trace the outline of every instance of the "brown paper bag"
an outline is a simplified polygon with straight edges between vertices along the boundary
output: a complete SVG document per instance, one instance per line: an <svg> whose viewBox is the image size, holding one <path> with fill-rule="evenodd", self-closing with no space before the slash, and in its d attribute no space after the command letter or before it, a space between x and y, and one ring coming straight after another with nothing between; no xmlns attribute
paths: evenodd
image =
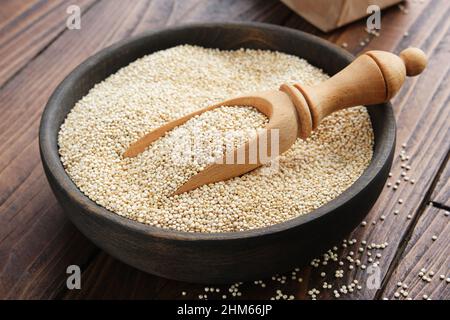
<svg viewBox="0 0 450 320"><path fill-rule="evenodd" d="M325 32L331 31L344 25L359 19L368 15L367 10L368 6L373 5L377 5L382 9L400 2L403 0L280 0L294 11L316 27Z"/></svg>

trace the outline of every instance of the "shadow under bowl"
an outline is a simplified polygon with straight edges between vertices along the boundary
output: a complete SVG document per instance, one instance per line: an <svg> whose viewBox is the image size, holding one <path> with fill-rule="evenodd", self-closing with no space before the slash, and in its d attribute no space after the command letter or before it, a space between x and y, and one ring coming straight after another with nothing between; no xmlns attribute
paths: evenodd
<svg viewBox="0 0 450 320"><path fill-rule="evenodd" d="M247 48L279 51L300 57L332 76L353 61L353 56L336 46L317 37L298 31L273 25L254 23L218 23L188 25L146 33L134 38L120 42L105 49L88 59L68 75L51 96L42 116L39 137L41 156L46 175L54 193L70 219L83 234L108 253L127 264L149 273L176 280L209 284L224 283L264 278L273 274L287 271L308 261L341 240L362 221L374 204L386 182L393 158L396 130L392 108L389 103L368 108L373 127L375 141L373 158L369 166L355 183L338 197L310 213L276 225L248 231L228 233L192 233L172 231L142 224L119 216L98 205L80 192L65 171L59 157L57 140L60 127L73 106L96 84L135 60L148 54L182 44L188 44L227 50Z"/></svg>

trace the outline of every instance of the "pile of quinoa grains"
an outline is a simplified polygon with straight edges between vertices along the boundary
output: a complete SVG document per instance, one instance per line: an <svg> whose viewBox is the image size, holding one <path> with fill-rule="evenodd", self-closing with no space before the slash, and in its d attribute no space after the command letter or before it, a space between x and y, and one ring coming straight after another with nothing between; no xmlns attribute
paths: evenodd
<svg viewBox="0 0 450 320"><path fill-rule="evenodd" d="M278 169L268 175L262 167L237 178L204 186L173 197L173 192L192 176L203 169L208 162L194 161L182 164L174 163L171 151L179 144L179 137L188 131L206 144L212 139L208 132L223 132L262 128L267 122L267 118L252 107L232 106L219 108L196 117L168 133L148 147L144 152L133 158L121 157L129 145L153 129L196 110L247 92L277 89L280 84L299 82L309 86L323 81L329 76L300 58L278 52L246 49L227 51L183 45L144 56L97 84L74 106L61 127L58 140L60 157L66 171L78 188L87 196L98 204L121 216L156 227L189 232L226 232L241 231L273 225L310 212L338 196L358 179L371 161L373 149L373 132L367 109L361 106L340 111L326 118L308 140L298 139L292 148L278 157ZM228 139L237 144L243 143L247 137L235 135Z"/></svg>

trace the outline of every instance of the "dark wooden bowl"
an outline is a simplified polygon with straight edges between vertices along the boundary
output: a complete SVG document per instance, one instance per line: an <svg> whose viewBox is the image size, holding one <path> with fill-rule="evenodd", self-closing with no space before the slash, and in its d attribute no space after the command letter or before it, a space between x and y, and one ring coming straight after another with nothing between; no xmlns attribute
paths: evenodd
<svg viewBox="0 0 450 320"><path fill-rule="evenodd" d="M308 261L342 239L361 222L376 201L387 178L393 158L396 127L391 105L387 103L369 109L375 136L374 156L370 165L359 179L347 190L334 200L306 215L269 227L242 232L211 234L177 232L145 225L121 217L96 204L79 191L64 170L58 154L57 136L60 126L75 103L97 83L138 58L156 51L182 44L189 44L224 49L253 48L275 50L304 58L332 76L352 61L352 56L334 45L311 35L298 31L273 25L249 23L183 25L182 26L143 34L135 38L123 41L103 50L80 65L62 82L51 97L42 116L39 136L42 161L49 182L56 196L71 220L81 232L98 246L116 258L143 271L169 278L183 281L214 284L262 278L291 269Z"/></svg>

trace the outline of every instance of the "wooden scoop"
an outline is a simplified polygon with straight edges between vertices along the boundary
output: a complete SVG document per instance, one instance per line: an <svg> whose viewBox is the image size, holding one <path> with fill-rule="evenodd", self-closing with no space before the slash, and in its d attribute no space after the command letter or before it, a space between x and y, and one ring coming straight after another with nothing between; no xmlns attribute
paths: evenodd
<svg viewBox="0 0 450 320"><path fill-rule="evenodd" d="M424 70L427 64L427 58L422 50L415 48L410 48L401 52L400 56L384 51L370 51L363 54L356 59L347 67L326 81L315 86L306 86L299 84L290 85L286 84L281 85L280 90L267 91L240 96L200 110L168 123L163 126L152 131L128 147L123 157L133 157L144 151L149 145L167 132L184 123L195 116L222 106L253 106L268 117L269 121L264 130L259 132L257 136L243 145L226 154L220 159L192 177L176 190L175 194L186 192L206 184L226 180L246 173L268 162L276 156L288 150L298 137L305 139L317 128L323 118L336 111L354 106L379 104L388 101L399 91L405 80L406 76L416 76ZM277 154L272 155L271 144L271 135L272 129L278 129L279 137L279 149ZM255 154L255 147L257 156L256 161L241 163L230 163L225 159L237 159L239 154L244 154L246 160L250 159L250 153ZM260 157L260 150L262 146L272 157ZM263 135L267 136L267 145L260 145Z"/></svg>

